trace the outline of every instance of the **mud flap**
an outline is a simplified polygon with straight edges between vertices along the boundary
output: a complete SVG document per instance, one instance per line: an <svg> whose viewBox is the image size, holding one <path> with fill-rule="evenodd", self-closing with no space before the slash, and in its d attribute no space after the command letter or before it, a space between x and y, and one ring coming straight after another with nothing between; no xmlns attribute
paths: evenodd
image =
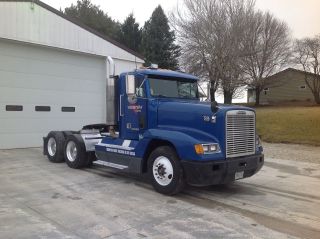
<svg viewBox="0 0 320 239"><path fill-rule="evenodd" d="M43 137L43 155L47 156L48 154L47 148L48 138L47 137Z"/></svg>

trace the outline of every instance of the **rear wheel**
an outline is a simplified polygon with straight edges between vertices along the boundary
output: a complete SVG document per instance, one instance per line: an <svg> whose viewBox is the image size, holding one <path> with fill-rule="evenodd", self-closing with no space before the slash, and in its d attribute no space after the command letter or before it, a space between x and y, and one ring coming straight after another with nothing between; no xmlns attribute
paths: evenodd
<svg viewBox="0 0 320 239"><path fill-rule="evenodd" d="M65 139L63 133L59 131L52 131L48 134L45 147L49 161L55 163L59 163L64 161L64 157L63 152Z"/></svg>
<svg viewBox="0 0 320 239"><path fill-rule="evenodd" d="M88 155L85 148L85 145L81 136L76 134L74 135L68 135L65 143L64 152L66 162L69 167L74 168L76 169L81 168L88 166Z"/></svg>
<svg viewBox="0 0 320 239"><path fill-rule="evenodd" d="M183 176L183 171L178 157L175 151L172 147L166 146L162 146L155 149L150 155L148 160L149 164L148 170L150 179L155 190L160 193L167 195L173 195L179 193L183 188L185 184Z"/></svg>

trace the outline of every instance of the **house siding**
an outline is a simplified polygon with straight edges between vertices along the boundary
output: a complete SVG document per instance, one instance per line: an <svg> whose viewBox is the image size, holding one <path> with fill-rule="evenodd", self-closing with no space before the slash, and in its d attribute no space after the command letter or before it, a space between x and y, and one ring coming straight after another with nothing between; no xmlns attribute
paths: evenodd
<svg viewBox="0 0 320 239"><path fill-rule="evenodd" d="M305 72L297 70L290 68L274 75L269 77L270 82L272 82L272 86L269 86L267 91L263 90L260 95L260 104L269 104L281 102L292 101L309 101L309 100L313 101L314 99L313 95L308 87L305 82L304 73ZM252 102L255 101L255 94L254 90L249 89L248 92L248 102ZM303 89L299 88L302 86L306 87Z"/></svg>

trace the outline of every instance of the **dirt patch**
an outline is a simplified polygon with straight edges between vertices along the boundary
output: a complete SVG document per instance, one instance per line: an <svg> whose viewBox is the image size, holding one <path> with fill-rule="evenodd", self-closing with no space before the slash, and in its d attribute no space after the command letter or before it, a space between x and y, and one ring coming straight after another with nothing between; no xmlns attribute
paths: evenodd
<svg viewBox="0 0 320 239"><path fill-rule="evenodd" d="M266 156L266 158L281 159L288 160L300 161L314 163L320 163L320 147L318 146L311 146L292 144L274 144L263 142L264 152Z"/></svg>

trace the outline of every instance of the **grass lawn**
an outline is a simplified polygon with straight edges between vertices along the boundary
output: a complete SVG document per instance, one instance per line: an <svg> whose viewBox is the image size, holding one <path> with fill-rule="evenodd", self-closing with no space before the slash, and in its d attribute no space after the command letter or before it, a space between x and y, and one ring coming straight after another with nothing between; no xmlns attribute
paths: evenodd
<svg viewBox="0 0 320 239"><path fill-rule="evenodd" d="M256 108L257 120L257 127L258 133L261 137L263 141L275 143L291 143L304 144L315 145L320 146L320 107L302 107L284 106L282 107L262 107Z"/></svg>

